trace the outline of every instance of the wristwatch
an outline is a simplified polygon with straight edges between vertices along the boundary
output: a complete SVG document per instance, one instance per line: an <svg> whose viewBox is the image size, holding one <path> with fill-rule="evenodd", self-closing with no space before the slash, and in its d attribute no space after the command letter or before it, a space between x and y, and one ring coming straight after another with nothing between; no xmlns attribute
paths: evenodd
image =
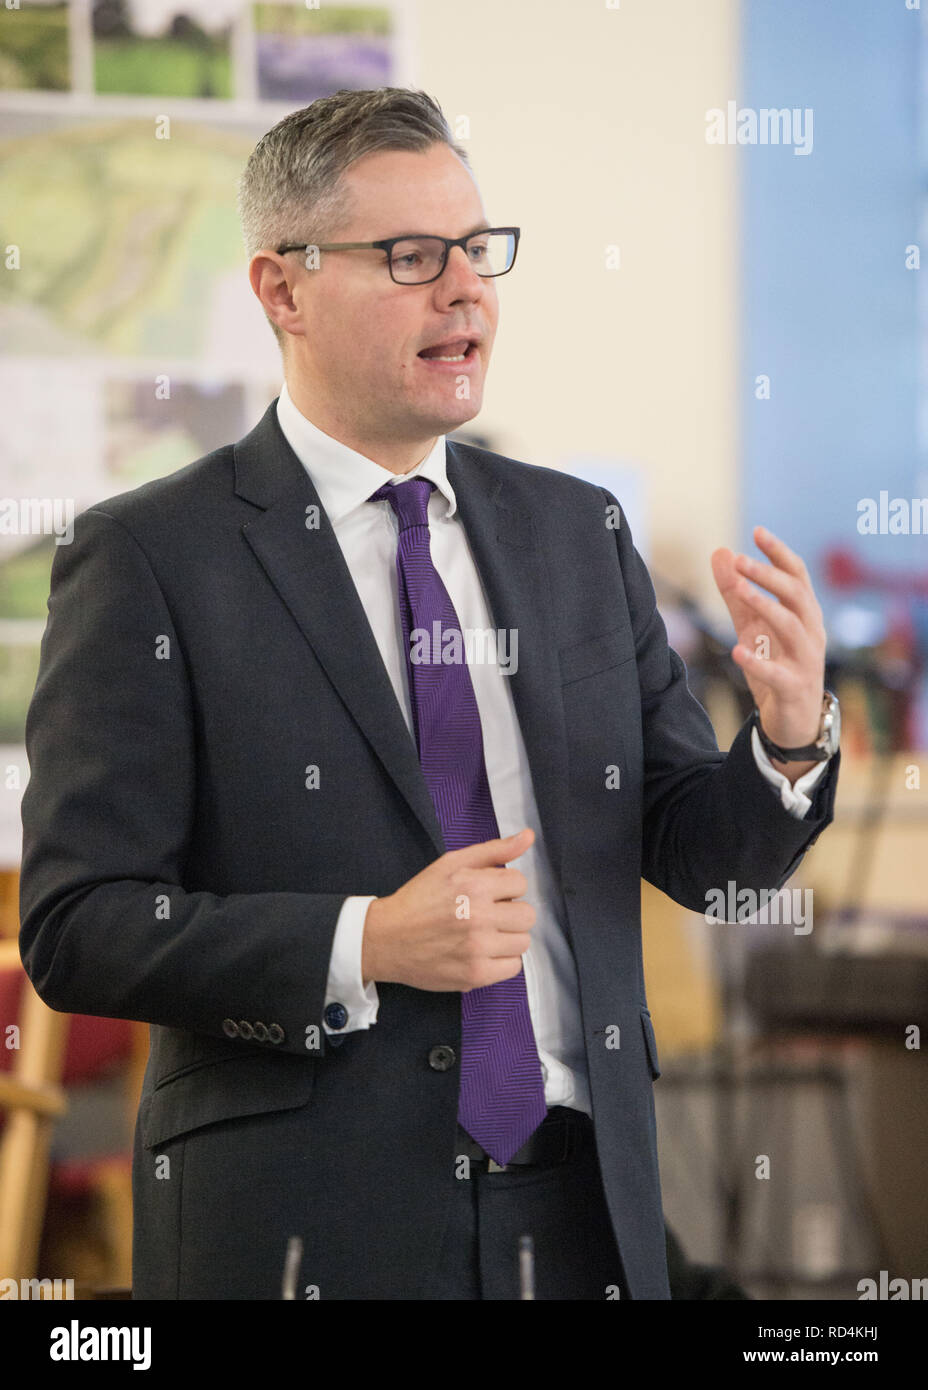
<svg viewBox="0 0 928 1390"><path fill-rule="evenodd" d="M796 748L784 748L777 745L766 735L761 725L759 713L755 706L753 713L753 721L764 750L771 759L784 763L792 761L825 761L837 751L840 738L840 708L837 696L826 688L823 699L819 738L811 744Z"/></svg>

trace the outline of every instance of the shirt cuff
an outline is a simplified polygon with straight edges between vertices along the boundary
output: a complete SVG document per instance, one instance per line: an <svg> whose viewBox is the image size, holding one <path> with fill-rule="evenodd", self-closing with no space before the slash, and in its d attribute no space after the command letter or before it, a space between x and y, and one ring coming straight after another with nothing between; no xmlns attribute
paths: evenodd
<svg viewBox="0 0 928 1390"><path fill-rule="evenodd" d="M326 989L324 1015L332 1004L342 1007L332 1010L332 1017L339 1018L346 1012L347 1018L342 1027L332 1027L323 1017L323 1026L327 1034L337 1035L368 1028L377 1021L379 1001L376 985L373 981L365 988L361 967L363 931L368 908L374 897L349 896L345 901L339 914L333 939Z"/></svg>
<svg viewBox="0 0 928 1390"><path fill-rule="evenodd" d="M751 737L752 749L758 768L769 784L778 792L783 807L798 819L804 818L812 803L810 794L824 774L830 759L823 761L803 775L791 786L787 777L774 768L761 743L755 726Z"/></svg>

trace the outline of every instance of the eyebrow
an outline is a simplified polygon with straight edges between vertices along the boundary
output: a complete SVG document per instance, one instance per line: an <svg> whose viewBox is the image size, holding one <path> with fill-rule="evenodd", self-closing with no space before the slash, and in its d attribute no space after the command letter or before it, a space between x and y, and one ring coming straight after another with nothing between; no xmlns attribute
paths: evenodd
<svg viewBox="0 0 928 1390"><path fill-rule="evenodd" d="M426 233L419 230L417 231L408 231L401 233L397 233L390 237L378 238L382 240L394 239L394 237L408 237L432 235L439 235L436 233ZM491 230L491 225L488 223L481 223L462 235L468 237L475 235L481 232Z"/></svg>

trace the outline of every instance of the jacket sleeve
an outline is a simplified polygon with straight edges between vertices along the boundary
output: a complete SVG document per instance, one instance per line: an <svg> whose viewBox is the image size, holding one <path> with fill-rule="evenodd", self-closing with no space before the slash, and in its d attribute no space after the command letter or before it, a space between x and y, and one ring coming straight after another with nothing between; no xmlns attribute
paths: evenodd
<svg viewBox="0 0 928 1390"><path fill-rule="evenodd" d="M226 1018L278 1023L275 1050L306 1054L321 1032L330 947L345 895L268 892L221 895L182 888L195 804L195 705L184 657L165 598L141 545L119 520L92 508L76 517L72 543L56 550L37 682L26 719L26 744L31 776L22 800L21 956L39 997L56 1010L138 1020L222 1037Z"/></svg>
<svg viewBox="0 0 928 1390"><path fill-rule="evenodd" d="M740 888L774 891L786 882L823 829L832 821L840 753L835 754L814 790L813 802L803 820L791 815L758 767L751 748L751 720L742 724L727 755L720 752L708 714L688 689L684 662L669 645L648 571L632 540L622 509L615 534L635 643L641 701L643 774L642 877L686 907L704 913L710 892L725 888L730 879ZM612 494L602 488L609 506L620 508Z"/></svg>

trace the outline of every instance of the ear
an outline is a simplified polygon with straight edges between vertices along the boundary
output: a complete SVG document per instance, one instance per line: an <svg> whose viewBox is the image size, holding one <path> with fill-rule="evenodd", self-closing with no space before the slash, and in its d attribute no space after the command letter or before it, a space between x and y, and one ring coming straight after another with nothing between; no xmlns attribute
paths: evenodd
<svg viewBox="0 0 928 1390"><path fill-rule="evenodd" d="M285 258L270 249L262 249L251 258L248 271L250 284L270 323L286 334L305 336L301 312L293 296L293 288L302 272L298 258Z"/></svg>

